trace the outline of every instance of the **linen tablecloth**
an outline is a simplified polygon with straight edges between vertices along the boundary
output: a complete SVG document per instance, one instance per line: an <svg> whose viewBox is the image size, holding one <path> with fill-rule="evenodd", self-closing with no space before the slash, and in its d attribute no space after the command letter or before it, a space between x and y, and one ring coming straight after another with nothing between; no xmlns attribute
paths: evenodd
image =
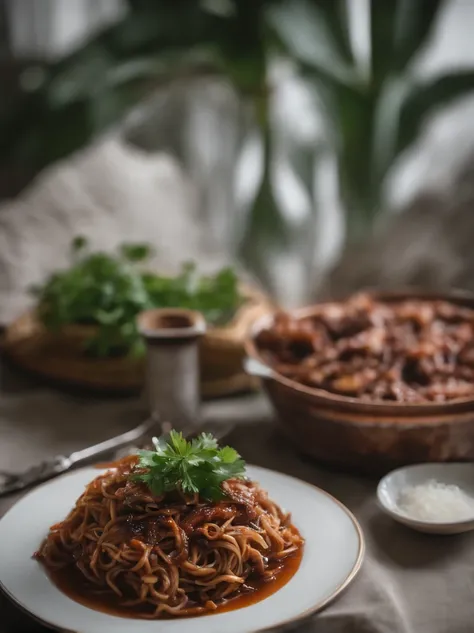
<svg viewBox="0 0 474 633"><path fill-rule="evenodd" d="M322 488L342 501L355 515L362 525L366 541L366 556L361 572L345 593L321 613L298 625L295 630L304 633L472 633L474 629L474 533L444 537L421 535L397 524L379 510L375 498L376 481L328 471L300 455L278 433L272 422L272 414L263 396L257 395L209 403L203 408L206 419L234 420L236 426L227 440L239 450L248 462L267 467L298 477ZM136 400L99 400L63 394L51 390L18 388L12 389L5 370L1 375L3 392L0 398L0 469L16 469L60 452L65 453L91 444L126 430L136 424L143 413L142 405ZM46 630L11 605L7 598L0 596L0 633L39 633ZM0 515L6 512L18 497L0 498Z"/></svg>

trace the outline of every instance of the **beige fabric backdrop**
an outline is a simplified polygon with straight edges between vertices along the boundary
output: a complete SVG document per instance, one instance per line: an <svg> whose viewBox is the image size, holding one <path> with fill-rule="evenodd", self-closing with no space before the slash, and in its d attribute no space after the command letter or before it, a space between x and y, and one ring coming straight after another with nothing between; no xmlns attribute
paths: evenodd
<svg viewBox="0 0 474 633"><path fill-rule="evenodd" d="M32 303L27 291L31 285L43 281L48 274L68 265L71 239L77 235L87 236L93 249L112 250L122 242L148 242L154 245L156 252L149 265L161 271L175 271L183 261L197 260L202 270L213 270L228 262L221 235L213 234L199 216L200 211L198 193L173 159L163 154L147 154L122 143L115 137L107 137L91 147L43 172L17 200L4 202L0 207L0 324L6 324Z"/></svg>

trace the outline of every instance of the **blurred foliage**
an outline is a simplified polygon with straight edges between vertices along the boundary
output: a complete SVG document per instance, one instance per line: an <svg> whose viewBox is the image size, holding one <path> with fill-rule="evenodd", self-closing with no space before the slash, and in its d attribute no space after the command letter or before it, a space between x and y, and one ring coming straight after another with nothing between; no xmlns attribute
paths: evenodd
<svg viewBox="0 0 474 633"><path fill-rule="evenodd" d="M296 61L300 72L314 89L326 117L328 143L337 156L341 190L346 207L349 237L358 237L371 228L375 216L382 207L382 185L393 163L416 139L429 115L474 88L474 72L469 70L456 71L422 82L413 73L413 61L426 45L443 6L443 0L369 0L370 38L370 60L367 68L355 57L351 43L347 0L129 0L129 12L123 19L92 38L81 48L56 63L31 69L22 94L14 106L0 112L0 158L2 162L25 164L37 170L79 148L117 121L159 84L179 75L191 73L216 73L227 76L244 96L260 99L265 92L269 62L274 54L288 56ZM264 175L262 186L265 190L257 194L257 209L268 199L269 179ZM264 214L268 226L282 225L270 214Z"/></svg>
<svg viewBox="0 0 474 633"><path fill-rule="evenodd" d="M200 311L211 325L222 325L230 320L242 303L236 273L230 268L223 268L213 276L200 276L193 262L184 264L180 273L174 277L161 276L142 269L153 252L149 244L123 244L115 255L102 252L90 252L86 239L78 235L71 244L71 266L65 270L55 272L40 286L31 289L38 302L38 312L43 323L48 329L57 330L69 324L95 326L96 333L91 336L87 348L92 355L101 357L126 354L140 354L143 350L141 339L138 333L135 321L137 314L145 309L178 307Z"/></svg>
<svg viewBox="0 0 474 633"><path fill-rule="evenodd" d="M130 0L130 12L119 22L109 27L87 42L84 46L56 63L40 65L21 79L26 85L20 98L7 112L0 113L0 160L17 161L39 169L79 148L120 118L159 85L179 75L207 73L225 73L243 90L253 91L260 85L265 66L263 55L263 39L260 35L262 1L198 2L194 0ZM230 13L216 11L215 5L229 5Z"/></svg>
<svg viewBox="0 0 474 633"><path fill-rule="evenodd" d="M340 185L347 215L349 238L360 238L373 224L375 216L383 207L382 186L390 169L401 153L416 141L429 116L452 101L465 95L474 88L474 70L455 71L426 81L418 79L412 69L417 55L426 47L445 2L441 0L370 0L370 48L369 68L364 68L354 56L350 45L347 3L342 0L326 1L297 0L276 6L270 12L270 21L291 55L299 61L301 72L310 81L323 105L327 121L329 142L334 145L338 164Z"/></svg>

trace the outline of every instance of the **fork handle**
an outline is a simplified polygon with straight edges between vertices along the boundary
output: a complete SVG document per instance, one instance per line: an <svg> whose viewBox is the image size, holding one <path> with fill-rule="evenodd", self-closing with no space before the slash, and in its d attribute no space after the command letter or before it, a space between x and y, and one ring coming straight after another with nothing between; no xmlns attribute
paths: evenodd
<svg viewBox="0 0 474 633"><path fill-rule="evenodd" d="M135 428L122 434L81 450L74 452L68 456L70 462L70 466L77 465L83 462L133 443L144 436L154 428L159 428L159 418L153 414L150 418Z"/></svg>

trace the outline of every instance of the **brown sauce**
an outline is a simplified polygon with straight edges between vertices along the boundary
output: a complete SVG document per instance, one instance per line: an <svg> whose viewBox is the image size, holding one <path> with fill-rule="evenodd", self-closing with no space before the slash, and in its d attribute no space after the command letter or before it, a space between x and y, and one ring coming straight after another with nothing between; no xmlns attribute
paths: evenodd
<svg viewBox="0 0 474 633"><path fill-rule="evenodd" d="M114 594L105 593L99 594L96 587L86 581L83 575L76 569L67 568L62 570L48 571L49 576L56 587L73 600L89 608L116 616L128 618L138 618L146 616L144 609L147 605L139 605L135 607L125 607L120 604L120 598ZM260 579L249 579L245 582L249 590L233 598L223 601L215 611L205 611L198 615L212 615L250 606L263 600L275 593L290 581L297 571L300 565L304 548L300 547L298 551L291 555L281 562L277 572L271 580L264 581ZM175 619L176 616L160 617L156 619ZM177 616L180 617L197 617L195 616Z"/></svg>

